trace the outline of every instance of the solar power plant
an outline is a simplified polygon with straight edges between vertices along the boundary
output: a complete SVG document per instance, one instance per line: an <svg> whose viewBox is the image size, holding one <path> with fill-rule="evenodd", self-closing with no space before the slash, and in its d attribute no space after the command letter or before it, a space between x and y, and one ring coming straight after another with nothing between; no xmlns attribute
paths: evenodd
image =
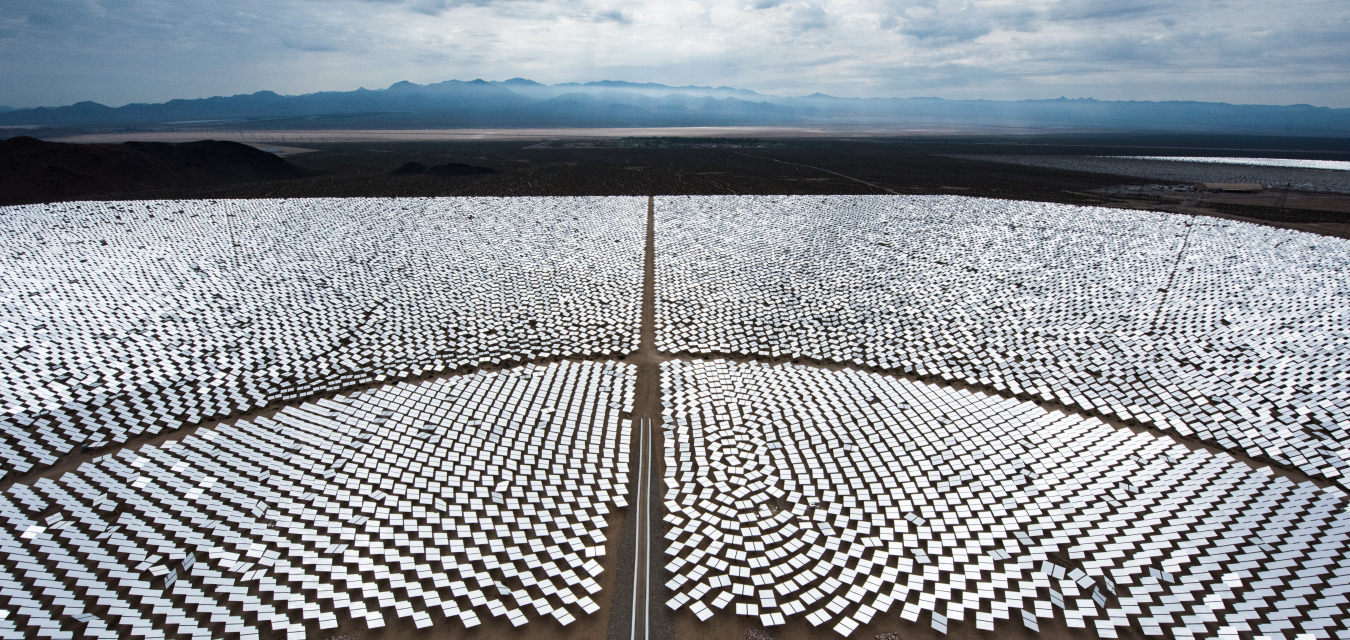
<svg viewBox="0 0 1350 640"><path fill-rule="evenodd" d="M1350 162L1345 161L1325 160L1262 158L1234 157L1195 157L1173 156L1117 156L1126 159L1152 160L1216 164L1281 167L1336 170L1341 171L1350 171Z"/></svg>
<svg viewBox="0 0 1350 640"><path fill-rule="evenodd" d="M1324 478L1343 478L1350 468L1350 249L1343 240L1249 224L1160 213L939 196L933 197L658 198L657 347L666 352L803 358L903 371L1061 403L1067 407L1149 425Z"/></svg>
<svg viewBox="0 0 1350 640"><path fill-rule="evenodd" d="M539 198L531 199L339 199L212 201L76 202L0 209L3 312L0 346L10 355L0 363L7 384L0 392L0 471L19 474L78 448L102 446L323 391L426 372L559 356L598 357L635 350L639 305L632 291L641 286L642 237L647 203L641 198Z"/></svg>
<svg viewBox="0 0 1350 640"><path fill-rule="evenodd" d="M990 632L1012 624L1035 632L1047 618L1112 639L1122 627L1173 637L1304 634L1343 637L1350 570L1350 519L1344 491L1278 478L1221 454L1190 450L1171 439L1107 427L1095 418L1046 411L1031 403L855 371L834 372L795 365L693 361L665 363L661 380L667 394L666 478L671 608L685 608L704 621L724 609L776 627L795 615L846 637L879 614L895 611L906 621L923 621L941 634L959 622Z"/></svg>
<svg viewBox="0 0 1350 640"><path fill-rule="evenodd" d="M1350 510L1344 488L1350 460L1347 245L1342 239L1202 217L969 197L821 197L488 198L88 202L0 208L0 349L6 349L0 418L0 638L468 638L523 634L544 639L719 640L754 636L912 639L945 636L1350 640Z"/></svg>
<svg viewBox="0 0 1350 640"><path fill-rule="evenodd" d="M634 368L623 364L567 363L464 376L414 385L401 384L285 410L273 417L202 431L176 442L103 457L59 478L16 486L0 498L0 542L10 564L0 570L0 584L16 617L0 620L0 629L14 637L72 638L72 623L85 637L260 637L260 631L283 632L287 638L305 638L307 621L320 630L338 628L340 619L363 619L365 628L379 628L406 617L419 629L453 618L464 627L476 627L484 618L503 617L516 627L545 616L565 626L596 609L609 509L626 506L628 433L618 414L631 410Z"/></svg>

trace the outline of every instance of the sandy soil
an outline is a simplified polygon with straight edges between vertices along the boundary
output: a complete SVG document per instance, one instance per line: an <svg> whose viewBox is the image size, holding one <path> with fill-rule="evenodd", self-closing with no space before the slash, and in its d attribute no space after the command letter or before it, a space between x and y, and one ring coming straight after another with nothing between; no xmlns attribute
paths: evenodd
<svg viewBox="0 0 1350 640"><path fill-rule="evenodd" d="M1273 190L1278 186L1288 185L1293 189L1310 192L1350 193L1350 172L1337 170L1226 164L1134 159L1123 157L1084 155L990 155L961 154L954 157L970 160L1009 163L1122 176L1131 176L1152 181L1191 183L1211 182L1230 183L1260 183Z"/></svg>
<svg viewBox="0 0 1350 640"><path fill-rule="evenodd" d="M1328 211L1350 213L1350 196L1338 194L1296 192L1290 190L1282 208ZM1211 194L1206 197L1207 202L1239 204L1257 206L1277 207L1280 196L1279 190L1271 190L1261 194Z"/></svg>
<svg viewBox="0 0 1350 640"><path fill-rule="evenodd" d="M1282 189L1270 189L1260 193L1247 194L1235 193L1230 194L1218 193L1199 194L1189 191L1154 190L1146 186L1132 185L1120 185L1097 190L1097 192L1110 195L1135 196L1155 196L1161 199L1176 202L1186 202L1194 200L1200 195L1205 202L1227 204L1350 213L1350 195L1333 193L1292 191L1282 194ZM1281 195L1284 195L1284 203L1280 203Z"/></svg>
<svg viewBox="0 0 1350 640"><path fill-rule="evenodd" d="M1206 208L1190 205L1187 201L1174 199L1163 203L1124 199L1105 205L1118 208L1159 211L1240 221L1279 228L1296 230L1323 235L1350 239L1350 222L1294 222L1271 220L1242 216ZM1343 212L1340 207L1350 207L1350 196L1332 196L1316 199L1321 204L1316 207L1304 206L1304 200L1296 201L1292 191L1288 199L1289 207L1295 207L1295 202L1299 202L1298 207L1307 210ZM1239 204L1251 204L1251 201L1240 201L1231 196L1222 201L1212 197L1208 202L1217 202Z"/></svg>

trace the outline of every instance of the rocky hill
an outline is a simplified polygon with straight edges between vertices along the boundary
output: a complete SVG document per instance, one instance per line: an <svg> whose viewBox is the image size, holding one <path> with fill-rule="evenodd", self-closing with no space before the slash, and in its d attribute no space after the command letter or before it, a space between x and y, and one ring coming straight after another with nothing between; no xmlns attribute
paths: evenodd
<svg viewBox="0 0 1350 640"><path fill-rule="evenodd" d="M186 143L129 142L120 144L75 144L48 142L29 137L18 137L0 142L0 205L57 201L95 194L108 194L163 188L204 186L255 181L301 178L312 174L274 155L241 143L210 140Z"/></svg>

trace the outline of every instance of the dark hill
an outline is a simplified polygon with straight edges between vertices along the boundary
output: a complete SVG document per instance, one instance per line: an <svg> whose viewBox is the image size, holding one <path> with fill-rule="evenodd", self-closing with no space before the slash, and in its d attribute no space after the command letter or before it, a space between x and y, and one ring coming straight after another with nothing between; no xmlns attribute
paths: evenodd
<svg viewBox="0 0 1350 640"><path fill-rule="evenodd" d="M415 162L408 162L391 172L391 175L397 176L420 175L426 171L427 166L421 163Z"/></svg>
<svg viewBox="0 0 1350 640"><path fill-rule="evenodd" d="M18 137L0 142L0 205L58 201L91 194L109 194L151 189L206 186L244 182L301 178L312 174L270 153L236 142L207 140L187 143L130 142L119 144L78 144L47 142L28 137Z"/></svg>

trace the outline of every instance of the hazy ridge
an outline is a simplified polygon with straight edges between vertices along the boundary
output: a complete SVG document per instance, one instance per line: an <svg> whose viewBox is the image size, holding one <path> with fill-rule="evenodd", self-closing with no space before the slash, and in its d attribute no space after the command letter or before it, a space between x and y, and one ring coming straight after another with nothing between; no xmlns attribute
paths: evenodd
<svg viewBox="0 0 1350 640"><path fill-rule="evenodd" d="M610 81L548 85L518 78L501 82L451 80L426 86L402 81L387 88L285 96L268 91L224 97L173 100L156 104L131 104L115 108L88 101L62 107L7 110L0 107L0 126L166 128L249 128L328 129L358 126L366 128L718 126L818 126L1059 128L1129 131L1170 131L1350 137L1350 110L1300 105L1277 106L1179 101L1105 101L1082 99L1003 101L926 98L840 98L819 93L802 97L773 96L729 87L673 87L659 84Z"/></svg>

